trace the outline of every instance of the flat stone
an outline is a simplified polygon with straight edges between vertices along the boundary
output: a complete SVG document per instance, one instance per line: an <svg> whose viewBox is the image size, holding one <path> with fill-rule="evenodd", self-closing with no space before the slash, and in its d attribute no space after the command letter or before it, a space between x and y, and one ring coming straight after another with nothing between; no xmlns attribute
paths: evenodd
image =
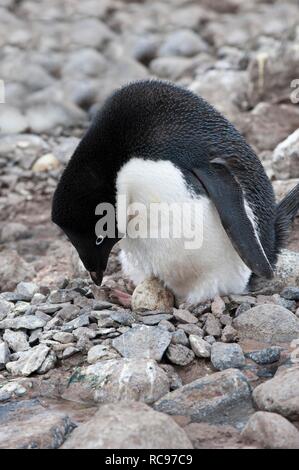
<svg viewBox="0 0 299 470"><path fill-rule="evenodd" d="M161 328L152 326L142 326L133 328L117 338L114 339L112 343L113 347L124 357L129 358L139 358L154 359L158 361L161 361L163 355L170 343L171 339L171 334L167 331Z"/></svg>
<svg viewBox="0 0 299 470"><path fill-rule="evenodd" d="M73 320L64 324L62 328L63 331L66 332L71 332L76 329L82 327L88 326L90 322L89 319L89 315L87 314L83 314Z"/></svg>
<svg viewBox="0 0 299 470"><path fill-rule="evenodd" d="M37 398L32 400L25 400L17 402L10 402L6 404L0 405L0 449L58 449L76 426L66 414L56 411L50 409L41 405Z"/></svg>
<svg viewBox="0 0 299 470"><path fill-rule="evenodd" d="M150 315L142 316L144 315L139 315L139 321L140 321L146 325L150 326L157 325L162 321L164 320L168 321L172 319L173 317L173 315L169 314L158 314L156 315Z"/></svg>
<svg viewBox="0 0 299 470"><path fill-rule="evenodd" d="M238 344L231 344L216 342L212 345L211 352L211 361L215 369L219 370L223 370L233 368L242 368L245 364L245 358L243 352L241 348Z"/></svg>
<svg viewBox="0 0 299 470"><path fill-rule="evenodd" d="M50 351L40 367L38 368L37 372L40 376L41 375L45 374L54 368L57 362L57 357L55 352L54 351Z"/></svg>
<svg viewBox="0 0 299 470"><path fill-rule="evenodd" d="M154 402L169 391L169 380L166 373L159 367L155 361L146 359L125 359L121 358L102 361L76 371L69 381L69 385L63 396L66 399L83 402L111 403L122 400L127 400L142 401L149 404Z"/></svg>
<svg viewBox="0 0 299 470"><path fill-rule="evenodd" d="M194 422L207 422L211 424L230 424L238 426L242 426L252 412L251 393L251 388L244 374L237 370L233 369L228 369L196 380L162 397L153 407L157 410L171 415L186 416Z"/></svg>
<svg viewBox="0 0 299 470"><path fill-rule="evenodd" d="M175 309L174 308L173 313L174 317L177 321L181 323L194 324L198 323L198 319L192 314L187 310Z"/></svg>
<svg viewBox="0 0 299 470"><path fill-rule="evenodd" d="M16 330L20 329L35 330L35 329L44 327L47 323L45 321L32 315L24 315L26 316L21 316L19 317L6 319L0 322L0 329L9 329Z"/></svg>
<svg viewBox="0 0 299 470"><path fill-rule="evenodd" d="M192 350L180 344L170 344L166 352L166 355L170 362L177 365L181 366L185 366L189 364L194 360L195 356Z"/></svg>
<svg viewBox="0 0 299 470"><path fill-rule="evenodd" d="M0 299L0 320L2 320L6 317L8 313L10 313L13 308L14 304L3 299Z"/></svg>
<svg viewBox="0 0 299 470"><path fill-rule="evenodd" d="M62 449L191 449L192 445L185 433L169 416L159 413L142 403L120 403L120 404L103 405L90 421L81 425L72 434L62 447Z"/></svg>
<svg viewBox="0 0 299 470"><path fill-rule="evenodd" d="M154 278L152 279L146 280L137 286L134 291L132 297L132 311L145 310L161 310L165 312L171 312L174 304L174 298L172 293L161 284L159 280Z"/></svg>
<svg viewBox="0 0 299 470"><path fill-rule="evenodd" d="M118 323L126 326L130 326L134 323L135 323L137 319L136 316L129 311L124 310L118 311L109 311L108 309L107 313L109 313L109 318L110 318ZM103 312L101 311L97 313L101 314Z"/></svg>
<svg viewBox="0 0 299 470"><path fill-rule="evenodd" d="M48 298L48 302L55 304L57 304L69 302L73 301L74 299L78 294L74 291L72 290L61 289L53 291L52 291Z"/></svg>
<svg viewBox="0 0 299 470"><path fill-rule="evenodd" d="M299 301L299 288L297 287L287 287L281 292L281 296L285 299L290 300Z"/></svg>
<svg viewBox="0 0 299 470"><path fill-rule="evenodd" d="M269 348L266 348L261 350L255 351L250 352L245 354L245 357L249 358L258 364L261 365L271 364L275 362L279 361L281 353L281 348L277 347L273 347Z"/></svg>
<svg viewBox="0 0 299 470"><path fill-rule="evenodd" d="M0 341L0 370L4 369L7 363L9 362L10 358L10 352L7 344L5 343L7 342L1 342L1 339Z"/></svg>
<svg viewBox="0 0 299 470"><path fill-rule="evenodd" d="M29 376L34 372L38 370L42 365L48 354L51 348L43 344L41 344L29 350L21 353L20 358L16 361L7 363L6 366L7 370L14 376L18 375L25 376L25 377Z"/></svg>
<svg viewBox="0 0 299 470"><path fill-rule="evenodd" d="M283 417L277 414L258 411L254 414L249 420L242 432L241 436L243 441L246 443L256 443L260 446L266 449L299 449L299 432L296 427Z"/></svg>
<svg viewBox="0 0 299 470"><path fill-rule="evenodd" d="M195 335L190 335L189 339L191 347L195 355L200 358L209 358L211 354L211 345L200 337Z"/></svg>
<svg viewBox="0 0 299 470"><path fill-rule="evenodd" d="M34 294L38 292L39 288L35 283L31 282L21 282L17 285L16 289L16 293L23 298L21 299L31 301Z"/></svg>
<svg viewBox="0 0 299 470"><path fill-rule="evenodd" d="M299 366L296 365L292 367L281 371L279 369L274 378L256 387L253 393L253 398L256 405L260 410L277 413L291 420L299 420L299 396L298 392L299 388Z"/></svg>
<svg viewBox="0 0 299 470"><path fill-rule="evenodd" d="M217 337L221 336L221 331L222 331L220 322L213 314L209 313L207 315L205 326L205 333L212 336Z"/></svg>
<svg viewBox="0 0 299 470"><path fill-rule="evenodd" d="M120 357L116 350L111 347L107 345L96 345L91 348L88 352L87 361L90 364L94 364L99 361L101 361L119 358Z"/></svg>
<svg viewBox="0 0 299 470"><path fill-rule="evenodd" d="M30 347L26 333L22 331L14 331L7 329L4 334L3 338L6 342L11 350L14 352L25 351L29 349Z"/></svg>
<svg viewBox="0 0 299 470"><path fill-rule="evenodd" d="M202 337L204 336L204 332L202 328L201 329L198 325L192 324L178 324L177 327L178 329L182 329L186 334L191 335L191 334L194 335Z"/></svg>
<svg viewBox="0 0 299 470"><path fill-rule="evenodd" d="M237 330L242 339L252 339L269 343L288 342L299 337L299 322L294 314L283 307L270 304L265 304L263 305L259 305L238 316L234 321L233 325Z"/></svg>
<svg viewBox="0 0 299 470"><path fill-rule="evenodd" d="M72 333L62 332L58 332L53 335L53 340L57 341L63 344L65 344L70 343L74 341L74 336Z"/></svg>

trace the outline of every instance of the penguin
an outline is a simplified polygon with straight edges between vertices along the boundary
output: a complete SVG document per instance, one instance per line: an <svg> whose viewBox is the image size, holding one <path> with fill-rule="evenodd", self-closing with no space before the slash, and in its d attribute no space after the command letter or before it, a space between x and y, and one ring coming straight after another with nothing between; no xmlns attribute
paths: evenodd
<svg viewBox="0 0 299 470"><path fill-rule="evenodd" d="M115 91L106 101L95 117L67 165L55 190L52 205L52 219L65 233L76 249L85 267L97 285L101 284L111 248L120 240L122 270L136 285L148 278L156 277L180 299L194 304L220 295L239 294L245 291L252 276L272 278L279 252L286 242L289 228L299 208L299 184L280 203L276 203L272 185L259 159L243 137L229 121L203 98L184 88L168 82L156 80L145 80L131 83ZM116 208L115 225L120 225L116 206L121 195L131 204L141 203L148 209L152 203L196 204L201 216L190 215L192 229L201 233L200 242L196 248L187 249L183 237L145 237L119 236L118 231L110 236L97 234L95 228L99 219L94 208L103 202ZM142 218L148 219L148 214L138 215ZM122 234L127 228L121 227Z"/></svg>

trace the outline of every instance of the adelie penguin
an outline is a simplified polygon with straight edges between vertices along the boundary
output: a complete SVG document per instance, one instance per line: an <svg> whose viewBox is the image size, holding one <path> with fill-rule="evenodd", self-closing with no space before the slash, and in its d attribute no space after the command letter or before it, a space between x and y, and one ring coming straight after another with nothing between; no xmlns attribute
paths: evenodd
<svg viewBox="0 0 299 470"><path fill-rule="evenodd" d="M142 81L128 85L117 91L107 100L78 146L62 175L53 199L52 218L69 238L95 283L100 286L110 251L119 238L106 237L99 243L95 228L98 218L94 210L100 202L115 204L119 195L125 196L129 203L143 203L147 208L152 203L197 203L201 209L201 218L194 217L191 222L194 229L202 232L201 245L195 249L186 249L184 238L133 238L126 236L120 241L123 271L137 284L152 276L157 277L179 297L191 302L199 302L220 295L244 292L252 274L268 278L273 275L278 254L286 239L289 227L299 207L299 184L277 205L272 186L257 156L233 125L204 100L191 92L170 83L157 81Z"/></svg>

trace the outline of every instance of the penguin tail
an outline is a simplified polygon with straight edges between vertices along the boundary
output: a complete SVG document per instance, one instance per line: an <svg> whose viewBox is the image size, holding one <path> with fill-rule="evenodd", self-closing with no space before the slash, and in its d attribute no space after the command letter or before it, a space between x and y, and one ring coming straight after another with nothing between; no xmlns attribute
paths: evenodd
<svg viewBox="0 0 299 470"><path fill-rule="evenodd" d="M297 184L282 200L277 206L276 211L275 229L276 233L276 247L278 251L285 246L288 236L291 225L296 215L299 210L299 184Z"/></svg>

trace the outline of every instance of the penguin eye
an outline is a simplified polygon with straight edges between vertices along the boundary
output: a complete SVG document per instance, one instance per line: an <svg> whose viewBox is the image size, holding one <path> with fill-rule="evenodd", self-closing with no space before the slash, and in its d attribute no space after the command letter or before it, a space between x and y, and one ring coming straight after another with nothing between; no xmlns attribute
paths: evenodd
<svg viewBox="0 0 299 470"><path fill-rule="evenodd" d="M97 246L101 245L105 238L103 235L100 235L98 238L97 236L96 243Z"/></svg>

